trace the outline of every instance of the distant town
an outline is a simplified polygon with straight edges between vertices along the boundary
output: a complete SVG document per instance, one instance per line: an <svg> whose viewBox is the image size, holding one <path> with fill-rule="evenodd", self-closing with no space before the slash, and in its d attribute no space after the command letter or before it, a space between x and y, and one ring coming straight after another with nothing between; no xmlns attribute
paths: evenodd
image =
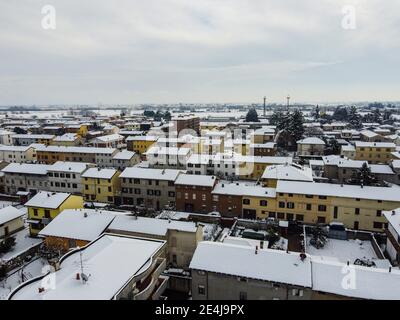
<svg viewBox="0 0 400 320"><path fill-rule="evenodd" d="M269 103L267 97L259 97L259 103L241 104L188 104L98 105L4 106L0 108L0 300L293 300L400 299L400 102L320 103L298 104L288 95L281 103Z"/></svg>

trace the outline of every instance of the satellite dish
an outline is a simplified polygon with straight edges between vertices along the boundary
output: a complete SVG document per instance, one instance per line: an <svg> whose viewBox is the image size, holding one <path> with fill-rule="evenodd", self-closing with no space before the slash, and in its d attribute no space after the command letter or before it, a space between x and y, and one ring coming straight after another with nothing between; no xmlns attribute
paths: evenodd
<svg viewBox="0 0 400 320"><path fill-rule="evenodd" d="M89 276L83 273L81 273L81 277L84 282L87 282L89 280Z"/></svg>

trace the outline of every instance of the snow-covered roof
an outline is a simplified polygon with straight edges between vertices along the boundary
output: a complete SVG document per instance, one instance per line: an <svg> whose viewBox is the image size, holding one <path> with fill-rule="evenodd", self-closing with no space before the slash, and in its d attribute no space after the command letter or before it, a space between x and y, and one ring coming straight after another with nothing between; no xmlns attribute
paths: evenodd
<svg viewBox="0 0 400 320"><path fill-rule="evenodd" d="M120 178L124 178L145 179L160 180L175 181L177 177L180 173L184 172L183 170L165 169L142 168L136 167L128 167L121 173Z"/></svg>
<svg viewBox="0 0 400 320"><path fill-rule="evenodd" d="M360 132L360 134L366 137L371 138L378 136L378 134L377 133L370 130L364 130Z"/></svg>
<svg viewBox="0 0 400 320"><path fill-rule="evenodd" d="M60 136L56 136L53 140L55 142L71 142L75 141L78 137L79 136L75 133L66 133Z"/></svg>
<svg viewBox="0 0 400 320"><path fill-rule="evenodd" d="M57 282L56 287L39 293L38 288L42 286L40 278L33 282L18 288L12 293L12 299L21 300L111 300L127 283L133 277L146 271L150 266L154 257L164 245L165 241L157 240L153 240L105 234L81 250L77 250L64 256L61 261L60 268L55 274ZM76 280L76 274L81 272L81 258L83 262L83 272L88 276L88 280L85 284L80 280Z"/></svg>
<svg viewBox="0 0 400 320"><path fill-rule="evenodd" d="M0 210L0 225L4 224L8 222L18 218L24 215L25 213L22 211L16 208L11 206L8 206L1 209Z"/></svg>
<svg viewBox="0 0 400 320"><path fill-rule="evenodd" d="M244 182L238 182L230 183L225 181L221 181L213 188L212 194L223 195L249 196L260 197L275 198L276 194L275 188L267 188L257 185L250 185Z"/></svg>
<svg viewBox="0 0 400 320"><path fill-rule="evenodd" d="M355 141L355 146L356 148L360 147L379 148L394 148L397 146L393 143L381 142L371 142Z"/></svg>
<svg viewBox="0 0 400 320"><path fill-rule="evenodd" d="M262 179L291 180L298 181L306 181L311 182L313 181L312 172L311 168L304 166L304 167L294 164L289 165L275 165L267 167L266 168L262 176Z"/></svg>
<svg viewBox="0 0 400 320"><path fill-rule="evenodd" d="M156 154L163 155L170 155L187 156L189 153L190 155L191 150L190 148L180 147L182 148L172 147L164 147L157 146L153 147L150 147L148 151L143 154L148 155L158 155Z"/></svg>
<svg viewBox="0 0 400 320"><path fill-rule="evenodd" d="M371 172L371 173L378 174L395 174L392 169L389 165L379 164L369 164L369 165Z"/></svg>
<svg viewBox="0 0 400 320"><path fill-rule="evenodd" d="M72 162L57 161L57 162L52 165L48 168L48 171L67 172L77 173L81 173L86 170L89 164L88 163Z"/></svg>
<svg viewBox="0 0 400 320"><path fill-rule="evenodd" d="M276 192L282 193L305 194L327 196L335 197L354 198L389 201L400 201L399 190L398 188L382 187L378 187L351 185L344 185L324 183L286 181L280 180L277 184Z"/></svg>
<svg viewBox="0 0 400 320"><path fill-rule="evenodd" d="M31 146L14 146L4 145L0 145L0 151L6 151L11 152L9 151L16 152L25 152L33 147Z"/></svg>
<svg viewBox="0 0 400 320"><path fill-rule="evenodd" d="M309 137L298 141L297 140L297 144L315 145L325 145L325 142L319 138L315 137Z"/></svg>
<svg viewBox="0 0 400 320"><path fill-rule="evenodd" d="M353 145L349 144L347 145L342 145L341 148L342 151L350 152L354 152L355 151L355 147Z"/></svg>
<svg viewBox="0 0 400 320"><path fill-rule="evenodd" d="M393 168L397 169L400 168L400 160L393 160L392 163Z"/></svg>
<svg viewBox="0 0 400 320"><path fill-rule="evenodd" d="M128 141L155 141L153 142L157 141L158 137L156 136L130 136L125 140Z"/></svg>
<svg viewBox="0 0 400 320"><path fill-rule="evenodd" d="M390 224L395 230L398 235L400 236L400 208L398 208L398 209L390 211L387 211L383 212L383 213L387 220Z"/></svg>
<svg viewBox="0 0 400 320"><path fill-rule="evenodd" d="M108 212L104 213L100 211L88 209L68 209L63 211L44 228L39 233L40 236L48 236L65 238L88 241L93 241L101 234L102 234L116 216Z"/></svg>
<svg viewBox="0 0 400 320"><path fill-rule="evenodd" d="M64 203L71 194L69 193L59 193L43 191L39 191L36 195L32 197L29 201L25 203L25 206L30 207L39 207L44 208L55 209L59 207L62 203Z"/></svg>
<svg viewBox="0 0 400 320"><path fill-rule="evenodd" d="M12 138L25 139L50 139L50 140L54 138L55 136L56 135L40 134L16 134L12 135Z"/></svg>
<svg viewBox="0 0 400 320"><path fill-rule="evenodd" d="M196 232L197 228L195 223L191 222L172 220L159 219L153 218L141 217L122 215L117 215L108 228L108 230L113 231L122 231L135 233L161 236L165 236L169 230L176 230L186 232Z"/></svg>
<svg viewBox="0 0 400 320"><path fill-rule="evenodd" d="M311 274L311 265L309 257L302 261L299 253L295 253L278 250L264 249L258 249L257 254L253 247L237 245L225 243L204 241L199 243L193 256L190 266L191 269L213 272L254 279L308 287L312 287Z"/></svg>
<svg viewBox="0 0 400 320"><path fill-rule="evenodd" d="M56 152L74 153L78 153L85 154L83 153L96 154L113 154L118 149L112 148L108 148L88 147L84 147L62 146L56 146L52 145L48 146L42 145L38 145L36 149L37 151Z"/></svg>
<svg viewBox="0 0 400 320"><path fill-rule="evenodd" d="M127 150L122 150L124 151L119 152L113 156L113 160L130 160L133 156L134 158L135 152Z"/></svg>
<svg viewBox="0 0 400 320"><path fill-rule="evenodd" d="M216 176L198 175L184 174L180 174L176 180L175 185L197 186L206 187L213 187L216 181Z"/></svg>
<svg viewBox="0 0 400 320"><path fill-rule="evenodd" d="M117 172L117 170L116 169L106 168L90 168L82 174L82 178L88 178L107 179L111 179Z"/></svg>
<svg viewBox="0 0 400 320"><path fill-rule="evenodd" d="M95 138L94 140L104 142L110 142L122 140L124 137L122 135L116 134L109 134L111 135L100 136Z"/></svg>
<svg viewBox="0 0 400 320"><path fill-rule="evenodd" d="M250 144L250 148L264 148L271 149L275 148L276 144L277 143L271 142L267 142L269 143L257 144Z"/></svg>
<svg viewBox="0 0 400 320"><path fill-rule="evenodd" d="M9 173L19 173L37 175L46 175L48 170L51 168L51 165L39 164L14 163L13 163L10 163L9 165L2 169L2 172Z"/></svg>

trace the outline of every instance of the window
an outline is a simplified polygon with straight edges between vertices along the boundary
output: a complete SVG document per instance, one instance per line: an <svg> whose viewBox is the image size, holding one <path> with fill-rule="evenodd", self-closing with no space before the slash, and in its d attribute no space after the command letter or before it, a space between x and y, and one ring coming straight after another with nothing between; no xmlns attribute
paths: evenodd
<svg viewBox="0 0 400 320"><path fill-rule="evenodd" d="M250 199L243 199L243 204L248 205L250 205Z"/></svg>
<svg viewBox="0 0 400 320"><path fill-rule="evenodd" d="M303 295L303 290L301 289L292 289L292 294L293 296L297 296L302 297Z"/></svg>
<svg viewBox="0 0 400 320"><path fill-rule="evenodd" d="M360 213L360 208L355 208L355 215L359 215Z"/></svg>
<svg viewBox="0 0 400 320"><path fill-rule="evenodd" d="M218 195L213 195L213 201L215 201L215 202L219 201L219 199Z"/></svg>
<svg viewBox="0 0 400 320"><path fill-rule="evenodd" d="M373 228L378 229L382 229L383 227L383 223L379 222L374 222L373 224Z"/></svg>
<svg viewBox="0 0 400 320"><path fill-rule="evenodd" d="M326 205L318 205L318 211L322 212L326 212L327 210L327 209Z"/></svg>
<svg viewBox="0 0 400 320"><path fill-rule="evenodd" d="M306 210L310 211L311 209L312 211L312 204L306 204Z"/></svg>
<svg viewBox="0 0 400 320"><path fill-rule="evenodd" d="M382 215L382 210L377 210L377 214L376 212L377 217L381 217Z"/></svg>
<svg viewBox="0 0 400 320"><path fill-rule="evenodd" d="M317 220L318 223L324 224L326 222L326 218L325 217L321 217L319 216Z"/></svg>
<svg viewBox="0 0 400 320"><path fill-rule="evenodd" d="M304 221L304 215L301 214L297 214L296 216L296 220L299 221Z"/></svg>
<svg viewBox="0 0 400 320"><path fill-rule="evenodd" d="M206 194L202 194L202 201L206 201Z"/></svg>
<svg viewBox="0 0 400 320"><path fill-rule="evenodd" d="M240 292L239 295L239 300L247 300L247 293L245 292Z"/></svg>
<svg viewBox="0 0 400 320"><path fill-rule="evenodd" d="M327 199L327 197L325 196L319 196L319 199Z"/></svg>
<svg viewBox="0 0 400 320"><path fill-rule="evenodd" d="M267 206L268 204L269 203L265 200L260 200L260 206Z"/></svg>
<svg viewBox="0 0 400 320"><path fill-rule="evenodd" d="M203 285L199 285L198 288L198 294L201 295L205 295L205 287Z"/></svg>
<svg viewBox="0 0 400 320"><path fill-rule="evenodd" d="M280 201L279 204L279 208L285 208L285 202Z"/></svg>
<svg viewBox="0 0 400 320"><path fill-rule="evenodd" d="M294 219L294 215L290 213L287 213L287 220L292 221Z"/></svg>
<svg viewBox="0 0 400 320"><path fill-rule="evenodd" d="M304 197L309 198L313 198L313 195L307 195Z"/></svg>
<svg viewBox="0 0 400 320"><path fill-rule="evenodd" d="M285 214L281 212L278 212L277 215L278 219L284 219L285 218Z"/></svg>
<svg viewBox="0 0 400 320"><path fill-rule="evenodd" d="M169 191L168 194L169 197L175 197L175 192L171 191Z"/></svg>
<svg viewBox="0 0 400 320"><path fill-rule="evenodd" d="M287 208L292 209L294 209L295 205L293 202L288 202L287 204Z"/></svg>
<svg viewBox="0 0 400 320"><path fill-rule="evenodd" d="M334 219L337 219L338 217L338 208L336 205L334 208Z"/></svg>

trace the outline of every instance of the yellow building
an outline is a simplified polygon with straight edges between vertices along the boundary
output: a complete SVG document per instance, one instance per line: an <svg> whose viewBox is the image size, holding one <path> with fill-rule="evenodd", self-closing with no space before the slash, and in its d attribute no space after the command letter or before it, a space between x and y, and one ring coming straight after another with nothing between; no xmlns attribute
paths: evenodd
<svg viewBox="0 0 400 320"><path fill-rule="evenodd" d="M52 140L51 145L62 146L72 147L75 146L83 145L83 141L81 136L75 133L67 133L61 136L57 136Z"/></svg>
<svg viewBox="0 0 400 320"><path fill-rule="evenodd" d="M276 209L276 190L273 188L266 188L259 186L249 187L243 188L242 203L242 217L246 219L265 219L269 217L275 217Z"/></svg>
<svg viewBox="0 0 400 320"><path fill-rule="evenodd" d="M394 143L378 142L368 142L357 141L355 144L355 160L363 160L373 164L376 163L389 163L392 159L392 155L391 153L396 151L396 146Z"/></svg>
<svg viewBox="0 0 400 320"><path fill-rule="evenodd" d="M117 203L120 196L121 189L119 177L120 173L117 169L110 169L90 168L82 174L83 194L85 201L97 202L104 203Z"/></svg>
<svg viewBox="0 0 400 320"><path fill-rule="evenodd" d="M65 209L76 209L83 208L83 198L80 196L73 195L69 193L56 193L41 191L24 204L28 209L28 218L29 228L31 236L35 236L53 219L61 212Z"/></svg>
<svg viewBox="0 0 400 320"><path fill-rule="evenodd" d="M321 223L329 223L335 221L343 222L347 228L381 232L385 229L386 220L383 216L382 211L392 210L400 206L400 200L398 188L375 187L351 185L286 181L278 181L276 192L277 208L276 206L277 218L282 219L303 221L310 224Z"/></svg>
<svg viewBox="0 0 400 320"><path fill-rule="evenodd" d="M69 125L66 127L66 131L69 133L75 133L82 137L86 137L86 136L88 132L88 125L84 124L79 124L75 125Z"/></svg>
<svg viewBox="0 0 400 320"><path fill-rule="evenodd" d="M126 139L127 145L127 150L135 152L141 155L142 155L149 150L148 149L158 140L158 137L154 136L131 136Z"/></svg>
<svg viewBox="0 0 400 320"><path fill-rule="evenodd" d="M252 156L240 156L235 158L238 163L239 167L239 179L246 179L257 180L261 178L265 170L268 166L282 164L292 164L292 157L284 157Z"/></svg>

